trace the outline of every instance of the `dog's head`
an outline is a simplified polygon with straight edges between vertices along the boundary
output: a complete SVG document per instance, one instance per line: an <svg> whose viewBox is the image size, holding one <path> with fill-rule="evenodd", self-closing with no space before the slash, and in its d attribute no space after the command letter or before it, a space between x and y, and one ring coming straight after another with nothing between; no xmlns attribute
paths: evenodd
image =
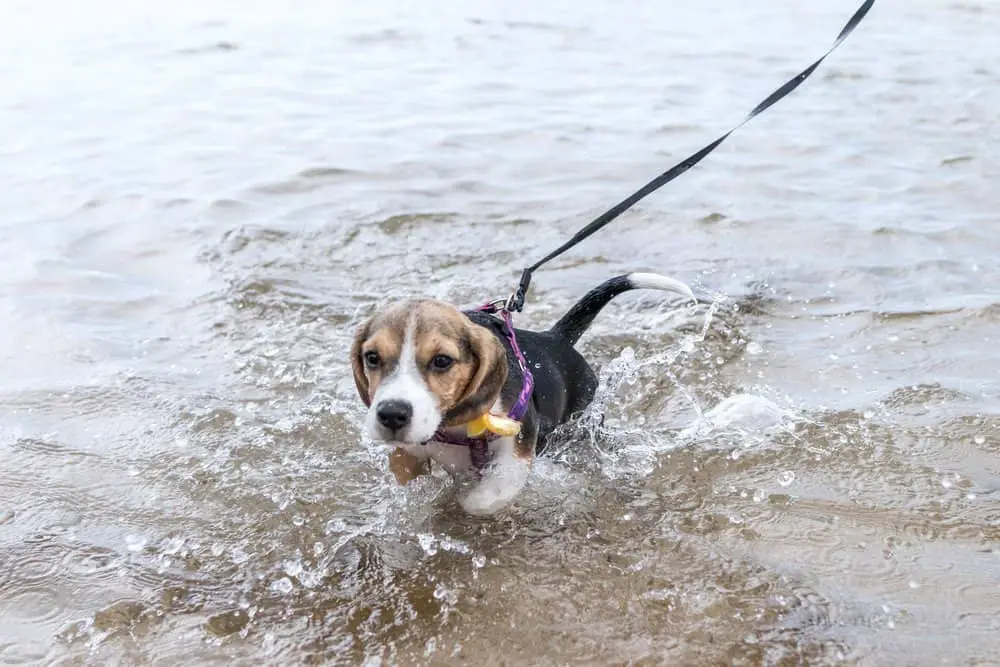
<svg viewBox="0 0 1000 667"><path fill-rule="evenodd" d="M397 304L378 313L359 327L351 351L354 378L361 398L369 408L366 423L367 432L373 439L417 444L430 440L439 427L456 425L471 421L489 410L499 396L507 377L506 352L499 340L485 328L475 324L453 306L437 301L424 300Z"/></svg>

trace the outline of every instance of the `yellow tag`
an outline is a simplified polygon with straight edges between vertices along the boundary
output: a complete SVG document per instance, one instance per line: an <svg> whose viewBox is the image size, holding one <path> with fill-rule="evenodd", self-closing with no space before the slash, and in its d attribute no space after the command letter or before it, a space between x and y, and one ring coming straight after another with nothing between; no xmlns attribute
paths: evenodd
<svg viewBox="0 0 1000 667"><path fill-rule="evenodd" d="M477 437L482 435L487 432L502 436L512 436L516 435L520 432L521 424L506 417L485 413L476 419L467 423L467 435L470 437Z"/></svg>

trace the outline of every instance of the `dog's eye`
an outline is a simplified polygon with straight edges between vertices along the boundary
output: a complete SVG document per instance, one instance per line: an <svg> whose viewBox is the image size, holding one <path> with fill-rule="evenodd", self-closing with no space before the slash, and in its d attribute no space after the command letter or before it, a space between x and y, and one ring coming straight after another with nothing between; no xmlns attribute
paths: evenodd
<svg viewBox="0 0 1000 667"><path fill-rule="evenodd" d="M430 366L433 370L442 371L449 369L454 362L454 359L444 354L437 354L431 361Z"/></svg>
<svg viewBox="0 0 1000 667"><path fill-rule="evenodd" d="M365 352L363 356L366 367L373 369L378 367L380 363L380 357L378 353L374 351Z"/></svg>

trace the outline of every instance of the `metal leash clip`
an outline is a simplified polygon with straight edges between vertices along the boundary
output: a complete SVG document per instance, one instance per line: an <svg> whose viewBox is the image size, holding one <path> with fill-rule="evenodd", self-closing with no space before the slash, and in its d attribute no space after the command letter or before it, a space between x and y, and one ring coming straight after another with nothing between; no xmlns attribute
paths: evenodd
<svg viewBox="0 0 1000 667"><path fill-rule="evenodd" d="M533 271L537 267L532 267L523 270L518 286L507 300L504 306L504 310L511 313L522 311L527 291L530 285Z"/></svg>
<svg viewBox="0 0 1000 667"><path fill-rule="evenodd" d="M483 305L479 310L486 312L496 313L502 311L509 310L507 306L510 299L499 298L490 301Z"/></svg>
<svg viewBox="0 0 1000 667"><path fill-rule="evenodd" d="M517 301L518 294L515 290L504 302L503 309L506 311L511 313L519 311L516 305Z"/></svg>

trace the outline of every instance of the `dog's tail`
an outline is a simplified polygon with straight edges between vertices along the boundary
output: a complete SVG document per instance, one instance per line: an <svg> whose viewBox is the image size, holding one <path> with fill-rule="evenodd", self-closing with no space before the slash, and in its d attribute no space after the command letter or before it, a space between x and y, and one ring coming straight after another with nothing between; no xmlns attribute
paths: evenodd
<svg viewBox="0 0 1000 667"><path fill-rule="evenodd" d="M605 305L618 295L627 291L637 289L654 289L678 293L696 301L696 299L690 288L682 282L673 278L651 273L631 273L615 277L596 287L589 292L566 313L549 331L571 345L576 343Z"/></svg>

